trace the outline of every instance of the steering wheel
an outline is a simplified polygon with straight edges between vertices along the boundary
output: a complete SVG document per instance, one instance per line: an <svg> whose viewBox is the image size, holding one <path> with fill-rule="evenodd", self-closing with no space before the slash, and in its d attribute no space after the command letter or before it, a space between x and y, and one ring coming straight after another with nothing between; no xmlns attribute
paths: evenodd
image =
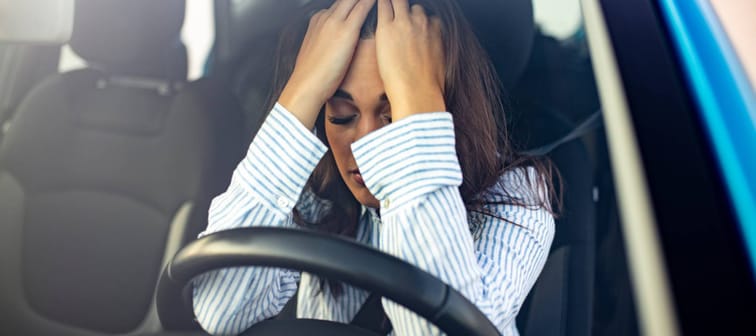
<svg viewBox="0 0 756 336"><path fill-rule="evenodd" d="M499 335L497 329L477 307L455 290L430 274L402 260L365 245L343 238L307 230L257 227L228 230L206 236L191 243L181 250L165 268L159 280L157 296L157 309L161 321L167 330L182 330L192 326L194 317L190 296L191 292L189 284L194 277L211 270L230 267L261 266L301 270L323 277L348 283L377 294L401 305L421 316L447 334L452 335ZM271 320L258 323L247 330L245 334L264 335L313 334L318 331L331 335L374 335L374 333L349 325L332 322L301 319L297 320Z"/></svg>

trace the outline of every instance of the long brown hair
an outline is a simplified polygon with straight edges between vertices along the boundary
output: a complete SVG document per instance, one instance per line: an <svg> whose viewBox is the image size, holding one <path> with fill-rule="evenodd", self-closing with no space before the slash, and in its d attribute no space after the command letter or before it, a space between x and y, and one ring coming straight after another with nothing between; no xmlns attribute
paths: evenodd
<svg viewBox="0 0 756 336"><path fill-rule="evenodd" d="M531 188L534 197L510 197L507 186L502 186L503 194L499 198L506 204L546 209L556 216L561 204L561 196L553 183L560 181L559 174L548 159L523 156L514 149L509 137L500 81L487 53L480 44L467 20L454 0L410 0L410 4L420 4L429 16L436 16L441 20L446 69L445 80L445 104L453 117L456 140L456 148L463 175L463 182L459 189L464 203L469 211L502 218L496 214L485 212L480 194L494 185L500 180L501 175L509 171L526 167L533 167L541 178ZM295 210L295 220L297 224L328 232L351 237L355 236L361 210L359 203L347 188L339 173L330 150L315 169L308 182L307 186L315 195L332 203L330 211L316 223L308 223ZM281 34L274 84L270 97L269 108L274 104L292 73L300 45L306 32L310 16L318 10L330 7L334 0L316 0L295 15L291 24ZM361 38L369 38L374 36L377 24L377 9L373 8L362 27ZM316 122L316 134L327 145L322 110ZM512 225L519 225L503 218Z"/></svg>

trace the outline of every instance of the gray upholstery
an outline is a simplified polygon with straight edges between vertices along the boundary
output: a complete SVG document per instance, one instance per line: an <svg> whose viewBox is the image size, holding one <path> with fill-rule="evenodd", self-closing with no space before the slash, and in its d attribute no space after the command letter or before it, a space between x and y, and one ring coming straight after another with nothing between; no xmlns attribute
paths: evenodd
<svg viewBox="0 0 756 336"><path fill-rule="evenodd" d="M567 335L566 329L568 322L564 317L568 316L569 298L568 288L570 281L568 265L570 256L570 248L564 246L556 249L551 252L543 271L539 277L539 287L530 294L530 312L525 323L527 327L526 335Z"/></svg>
<svg viewBox="0 0 756 336"><path fill-rule="evenodd" d="M225 188L232 170L244 151L239 106L223 86L209 79L178 86L185 78L186 55L182 45L175 43L183 15L183 0L138 1L78 0L74 49L96 67L53 76L34 89L19 106L13 126L0 147L0 335L78 335L123 334L136 331L148 331L154 289L162 264L171 225L179 210L192 205L188 223L183 223L183 241L195 236L206 224L206 212L210 199Z"/></svg>
<svg viewBox="0 0 756 336"><path fill-rule="evenodd" d="M60 46L12 44L0 44L0 90L0 142L2 142L3 133L10 124L6 124L12 117L17 106L26 94L43 79L57 72L60 50Z"/></svg>
<svg viewBox="0 0 756 336"><path fill-rule="evenodd" d="M543 271L526 302L526 307L521 313L518 319L524 336L554 335L577 336L591 334L593 319L593 288L595 273L596 223L595 219L596 207L592 197L593 173L589 164L590 160L584 147L578 139L556 149L549 155L559 168L564 180L564 214L557 220L555 240Z"/></svg>
<svg viewBox="0 0 756 336"><path fill-rule="evenodd" d="M489 0L458 0L459 5L472 25L475 32L482 45L492 57L492 61L502 83L506 89L510 89L516 85L526 68L530 59L535 33L535 25L532 4L531 0L509 0L505 1Z"/></svg>
<svg viewBox="0 0 756 336"><path fill-rule="evenodd" d="M111 332L129 332L142 321L151 301L169 225L175 213L185 201L198 202L195 211L204 214L211 195L220 191L241 151L241 133L237 111L231 102L214 101L199 94L206 92L202 83L191 86L176 96L161 96L156 92L115 87L97 90L96 83L101 73L91 70L83 70L52 78L35 90L20 108L17 119L0 152L0 169L6 177L0 193L2 205L15 204L12 209L2 214L15 217L2 220L5 231L16 225L16 233L2 234L2 247L19 249L14 253L2 253L21 257L21 269L2 263L1 287L25 293L23 301L0 299L3 318L20 311L13 308L26 303L36 314L51 320L89 329ZM194 236L203 225L203 214L192 217L196 225L186 236ZM23 283L6 278L20 274Z"/></svg>
<svg viewBox="0 0 756 336"><path fill-rule="evenodd" d="M176 53L169 47L178 47L180 32L184 18L184 0L127 0L76 0L74 32L70 44L76 53L96 67L123 75L157 76L180 80L186 77L186 65L177 63Z"/></svg>

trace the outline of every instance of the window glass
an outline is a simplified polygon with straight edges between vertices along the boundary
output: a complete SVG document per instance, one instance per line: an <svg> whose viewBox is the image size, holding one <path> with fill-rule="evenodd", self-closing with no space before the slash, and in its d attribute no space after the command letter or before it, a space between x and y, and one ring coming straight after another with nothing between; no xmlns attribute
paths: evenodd
<svg viewBox="0 0 756 336"><path fill-rule="evenodd" d="M68 44L67 44L62 47L59 65L58 69L61 73L83 68L87 67L86 61L79 57Z"/></svg>
<svg viewBox="0 0 756 336"><path fill-rule="evenodd" d="M560 39L567 39L577 32L581 25L581 16L579 0L533 0L533 7L535 20L544 34Z"/></svg>
<svg viewBox="0 0 756 336"><path fill-rule="evenodd" d="M189 80L193 80L202 77L204 73L205 64L215 39L213 0L186 0L186 15L181 37L187 48L189 64L188 75Z"/></svg>

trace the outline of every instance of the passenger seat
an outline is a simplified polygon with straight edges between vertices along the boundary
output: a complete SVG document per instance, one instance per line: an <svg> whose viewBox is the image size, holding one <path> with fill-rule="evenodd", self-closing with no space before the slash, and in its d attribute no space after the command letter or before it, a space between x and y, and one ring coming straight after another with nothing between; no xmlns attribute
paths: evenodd
<svg viewBox="0 0 756 336"><path fill-rule="evenodd" d="M206 226L206 212L211 198L226 188L233 169L244 153L240 108L231 94L212 79L186 84L187 54L179 39L185 8L184 0L77 0L74 35L70 46L89 63L88 68L52 76L33 90L20 105L0 152L0 335L100 335L146 334L161 331L154 309L154 288L163 265L186 242Z"/></svg>

